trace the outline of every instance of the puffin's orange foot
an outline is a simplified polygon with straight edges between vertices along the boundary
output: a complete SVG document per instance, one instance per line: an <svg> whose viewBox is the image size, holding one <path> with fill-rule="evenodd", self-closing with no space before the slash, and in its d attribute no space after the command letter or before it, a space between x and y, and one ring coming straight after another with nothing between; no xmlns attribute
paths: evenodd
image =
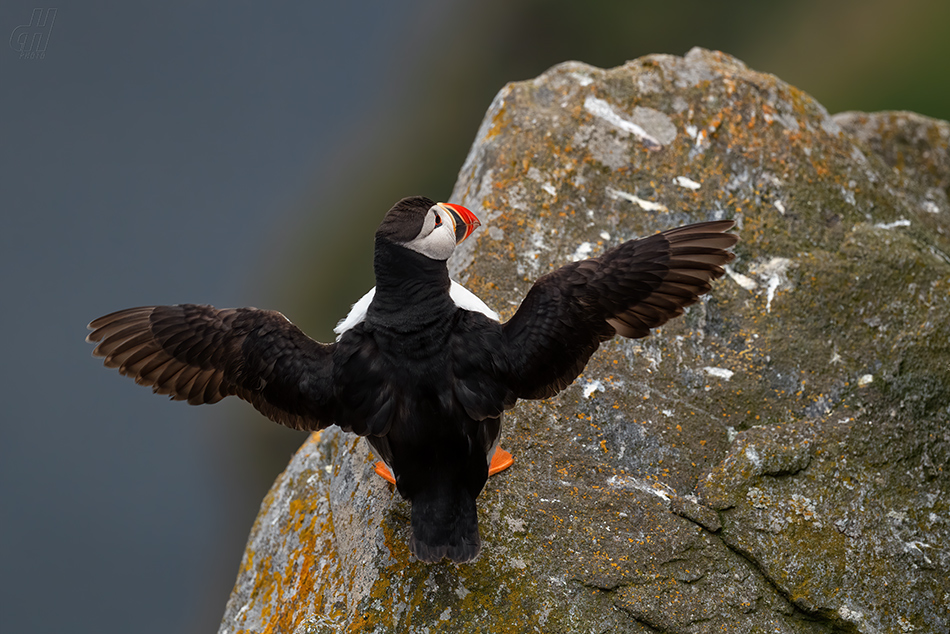
<svg viewBox="0 0 950 634"><path fill-rule="evenodd" d="M510 467L513 463L513 458L511 454L498 446L492 457L489 467L489 476L494 475ZM383 461L378 461L374 467L375 473L390 483L396 485L395 479L391 472Z"/></svg>
<svg viewBox="0 0 950 634"><path fill-rule="evenodd" d="M388 468L383 461L378 461L374 468L375 473L390 483L394 485L396 484L395 479L391 472Z"/></svg>
<svg viewBox="0 0 950 634"><path fill-rule="evenodd" d="M513 458L511 454L499 446L496 449L492 457L489 467L489 476L494 475L510 467L513 463Z"/></svg>

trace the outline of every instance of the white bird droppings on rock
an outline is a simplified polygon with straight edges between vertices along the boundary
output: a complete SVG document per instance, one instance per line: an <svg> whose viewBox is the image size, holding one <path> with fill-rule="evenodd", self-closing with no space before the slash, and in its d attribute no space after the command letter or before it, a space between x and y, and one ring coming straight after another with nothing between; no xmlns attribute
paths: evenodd
<svg viewBox="0 0 950 634"><path fill-rule="evenodd" d="M725 267L726 274L734 281L744 289L748 291L753 291L759 286L753 279L733 269L730 265L726 265Z"/></svg>
<svg viewBox="0 0 950 634"><path fill-rule="evenodd" d="M606 101L589 95L585 100L584 107L589 113L599 118L613 126L623 131L634 135L642 140L649 146L653 146L657 148L662 146L659 140L651 135L641 126L618 113L610 103Z"/></svg>
<svg viewBox="0 0 950 634"><path fill-rule="evenodd" d="M695 181L691 179L684 176L678 176L673 179L675 184L681 187L686 188L692 190L696 190L701 187L701 183Z"/></svg>
<svg viewBox="0 0 950 634"><path fill-rule="evenodd" d="M575 251L572 256L572 261L576 262L584 259L588 258L592 250L592 244L588 242L584 242L579 245Z"/></svg>
<svg viewBox="0 0 950 634"><path fill-rule="evenodd" d="M791 259L780 257L774 257L759 268L757 272L759 276L767 279L767 298L766 309L769 314L771 311L771 304L776 292L781 284L785 279L785 273L791 263Z"/></svg>
<svg viewBox="0 0 950 634"><path fill-rule="evenodd" d="M709 375L729 381L734 374L733 371L723 368L707 366L703 369Z"/></svg>
<svg viewBox="0 0 950 634"><path fill-rule="evenodd" d="M584 398L590 398L596 390L604 391L603 383L599 380L593 380L587 384L584 388L583 393Z"/></svg>
<svg viewBox="0 0 950 634"><path fill-rule="evenodd" d="M744 454L749 460L757 469L762 467L762 460L755 447L750 445L746 447Z"/></svg>
<svg viewBox="0 0 950 634"><path fill-rule="evenodd" d="M651 483L628 475L613 475L607 479L608 486L621 489L634 489L657 496L666 502L670 501L671 495L675 495L675 491L660 482L655 482Z"/></svg>
<svg viewBox="0 0 950 634"><path fill-rule="evenodd" d="M668 212L668 208L664 205L642 199L632 194L623 191L608 187L606 190L609 195L615 199L622 199L636 204L646 211L657 211Z"/></svg>
<svg viewBox="0 0 950 634"><path fill-rule="evenodd" d="M888 230L900 227L906 227L911 225L910 220L902 218L896 221L888 223L875 223L875 228L881 229Z"/></svg>
<svg viewBox="0 0 950 634"><path fill-rule="evenodd" d="M593 79L590 77L577 72L573 72L569 74L582 86L587 86L593 83Z"/></svg>

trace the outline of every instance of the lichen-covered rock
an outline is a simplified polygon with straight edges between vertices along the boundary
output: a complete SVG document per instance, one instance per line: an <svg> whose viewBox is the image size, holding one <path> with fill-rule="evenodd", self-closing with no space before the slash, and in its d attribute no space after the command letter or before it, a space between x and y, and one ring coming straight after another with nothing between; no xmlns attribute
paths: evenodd
<svg viewBox="0 0 950 634"><path fill-rule="evenodd" d="M452 274L507 317L537 277L567 261L592 255L624 240L685 223L727 217L738 221L738 258L704 301L645 340L614 340L603 346L574 385L549 402L523 402L507 416L504 445L516 456L515 467L490 480L478 501L484 550L472 565L422 564L408 554L408 504L371 473L372 459L362 441L333 430L305 443L269 493L254 528L220 632L947 632L950 628L950 166L948 124L905 113L831 116L807 94L726 55L696 49L685 57L649 56L608 71L573 62L559 65L537 79L504 87L490 108L451 198L477 212L484 227L453 259Z"/></svg>

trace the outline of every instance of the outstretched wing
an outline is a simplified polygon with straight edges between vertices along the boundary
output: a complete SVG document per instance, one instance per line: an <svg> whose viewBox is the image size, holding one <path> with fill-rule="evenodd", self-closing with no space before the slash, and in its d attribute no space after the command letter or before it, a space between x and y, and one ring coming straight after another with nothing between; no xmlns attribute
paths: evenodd
<svg viewBox="0 0 950 634"><path fill-rule="evenodd" d="M279 312L245 308L217 310L213 306L184 304L172 306L153 306L125 309L91 321L87 342L99 343L92 354L104 358L104 364L135 380L140 385L151 386L154 392L193 404L214 403L229 395L235 395L249 402L269 419L293 428L307 430L320 429L332 424L332 345L324 345L309 338Z"/></svg>
<svg viewBox="0 0 950 634"><path fill-rule="evenodd" d="M739 241L736 235L725 232L735 224L732 220L700 223L676 228L644 238L627 242L608 250L600 256L566 265L540 278L531 289L514 316L503 326L511 372L510 383L519 398L547 398L559 392L578 376L599 344L617 334L632 338L645 337L650 330L683 313L685 308L711 289L710 282L724 274L723 266L735 256L726 250Z"/></svg>

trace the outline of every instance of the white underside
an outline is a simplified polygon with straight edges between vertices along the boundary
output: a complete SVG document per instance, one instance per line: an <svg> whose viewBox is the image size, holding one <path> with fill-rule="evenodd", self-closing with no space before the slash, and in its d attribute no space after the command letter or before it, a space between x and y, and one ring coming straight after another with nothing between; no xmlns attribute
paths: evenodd
<svg viewBox="0 0 950 634"><path fill-rule="evenodd" d="M457 306L462 309L480 313L495 321L500 321L498 314L490 308L479 298L473 293L453 280L450 289L450 297ZM335 326L334 331L338 335L337 340L348 330L360 323L365 319L368 309L375 295L375 286L353 305L348 315Z"/></svg>

